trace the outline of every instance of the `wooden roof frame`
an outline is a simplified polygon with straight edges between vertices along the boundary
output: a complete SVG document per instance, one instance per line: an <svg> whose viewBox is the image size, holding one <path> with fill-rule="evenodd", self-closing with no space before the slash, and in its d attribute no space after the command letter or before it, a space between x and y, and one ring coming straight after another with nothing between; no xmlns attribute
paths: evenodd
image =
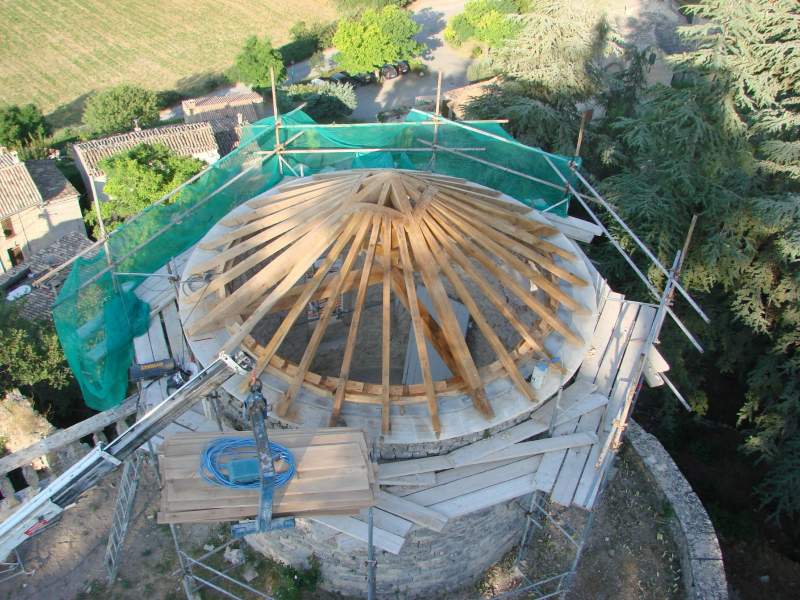
<svg viewBox="0 0 800 600"><path fill-rule="evenodd" d="M184 277L205 276L207 283L194 291L184 291L184 300L197 306L206 298L215 298L184 325L188 337L200 337L224 327L230 333L222 351L248 350L256 360L252 379L267 371L290 384L275 408L278 416L288 416L302 385L332 398L332 425L337 422L345 401L380 405L383 432L391 431L390 407L411 403L426 403L434 433L441 433L437 396L467 393L478 412L489 418L494 414L484 387L493 379L508 376L515 387L534 404L540 401L519 368L533 356L545 357L544 340L552 331L563 337L565 343L581 347L585 340L558 314L561 309L581 315L591 311L567 291L590 284L568 267L580 257L547 239L558 231L525 215L531 210L502 199L502 194L464 180L427 172L380 169L330 172L292 182L246 203L247 211L238 210L220 221L223 232L203 239L198 247L217 254L189 265ZM355 301L338 377L323 376L309 370L332 317L336 302L326 303L298 365L278 356L281 344L311 299L335 298L354 289ZM373 384L349 379L367 288L381 285L381 384ZM396 297L411 316L424 383L417 385L389 384L391 333L390 302ZM460 329L443 282L449 282L498 360L478 369ZM523 339L516 348L506 348L465 282L469 281ZM288 311L266 345L259 345L250 333L265 315L279 310ZM536 316L539 326L526 326L483 272L487 273ZM433 381L425 339L429 341L455 375L447 381ZM438 318L434 318L417 298L415 274L427 291ZM261 268L235 290L228 284L259 264ZM542 300L518 281L529 281L545 296ZM337 273L329 272L338 259L341 264ZM361 266L353 268L363 254Z"/></svg>

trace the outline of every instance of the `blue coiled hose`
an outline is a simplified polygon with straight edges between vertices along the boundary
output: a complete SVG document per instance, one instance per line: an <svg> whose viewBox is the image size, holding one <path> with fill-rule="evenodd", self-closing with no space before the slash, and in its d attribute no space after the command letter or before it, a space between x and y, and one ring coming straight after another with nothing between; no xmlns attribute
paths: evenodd
<svg viewBox="0 0 800 600"><path fill-rule="evenodd" d="M203 479L209 483L227 488L242 489L260 489L260 480L248 483L236 483L231 480L224 463L230 462L230 460L254 458L258 460L255 440L251 438L226 437L217 439L206 445L201 456L200 473ZM294 457L287 448L273 442L268 442L273 458L273 462L280 460L286 463L289 467L285 472L275 474L275 483L276 487L284 486L293 476L295 472L295 466Z"/></svg>

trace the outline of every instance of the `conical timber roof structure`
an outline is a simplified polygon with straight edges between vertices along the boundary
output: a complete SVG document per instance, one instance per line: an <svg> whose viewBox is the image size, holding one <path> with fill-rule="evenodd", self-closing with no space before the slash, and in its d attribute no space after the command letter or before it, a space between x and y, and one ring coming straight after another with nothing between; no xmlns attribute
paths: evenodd
<svg viewBox="0 0 800 600"><path fill-rule="evenodd" d="M437 396L458 390L467 394L478 412L491 418L493 410L484 390L488 381L505 376L534 404L540 401L520 366L549 356L544 339L554 333L566 344L582 350L584 333L576 329L570 314L585 315L593 311L573 291L591 285L578 267L583 259L566 244L553 241L560 233L543 219L529 218L530 209L504 198L502 194L464 180L426 172L386 169L331 172L293 181L253 199L231 212L202 239L183 276L202 283L182 289L181 310L188 339L203 339L222 329L227 332L222 351L246 348L256 358L255 377L268 369L289 383L276 408L279 417L287 414L304 384L330 396L333 422L347 401L382 406L382 431L391 430L390 408L393 403L426 403L433 432L441 431ZM352 311L337 376L312 373L311 365L338 306L334 300L323 304L299 362L284 360L278 353L291 328L305 316L309 302L340 297L352 293ZM423 382L417 385L400 385L389 380L393 332L390 306L397 299L410 316ZM366 332L360 330L367 291L380 285L381 383L351 380L350 374ZM479 368L453 310L452 300L462 303L496 360ZM446 381L432 380L429 349L433 348L454 376ZM263 319L276 313L284 315L261 344L251 334ZM520 340L511 348L496 327L501 320ZM433 310L428 310L418 295L423 287ZM514 303L530 314L524 315L514 308Z"/></svg>

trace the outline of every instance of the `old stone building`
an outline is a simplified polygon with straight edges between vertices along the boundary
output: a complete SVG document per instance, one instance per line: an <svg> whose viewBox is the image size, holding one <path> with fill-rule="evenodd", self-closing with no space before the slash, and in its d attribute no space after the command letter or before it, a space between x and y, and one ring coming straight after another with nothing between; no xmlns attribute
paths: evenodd
<svg viewBox="0 0 800 600"><path fill-rule="evenodd" d="M263 97L256 92L249 91L218 95L208 95L183 101L182 106L185 124L208 123L211 127L219 148L220 155L224 156L238 146L243 124L252 123L265 116L264 111Z"/></svg>
<svg viewBox="0 0 800 600"><path fill-rule="evenodd" d="M0 220L2 224L0 258L3 272L22 262L68 233L73 232L85 236L85 228L79 204L79 193L62 174L53 160L38 160L20 161L15 153L0 149Z"/></svg>
<svg viewBox="0 0 800 600"><path fill-rule="evenodd" d="M207 122L190 124L166 126L134 131L74 144L72 148L72 155L92 200L103 201L107 197L102 193L107 178L99 163L104 159L144 143L151 144L161 143L180 156L190 156L204 161L209 164L219 159L220 152L211 127Z"/></svg>

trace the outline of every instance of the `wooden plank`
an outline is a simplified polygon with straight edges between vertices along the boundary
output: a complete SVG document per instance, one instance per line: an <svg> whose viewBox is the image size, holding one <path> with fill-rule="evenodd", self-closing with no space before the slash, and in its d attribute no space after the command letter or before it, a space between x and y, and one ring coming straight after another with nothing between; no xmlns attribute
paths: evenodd
<svg viewBox="0 0 800 600"><path fill-rule="evenodd" d="M390 513L394 514L433 531L441 532L446 524L448 519L443 515L434 510L424 507L416 503L383 491L378 491L375 496L376 498L376 506Z"/></svg>
<svg viewBox="0 0 800 600"><path fill-rule="evenodd" d="M569 449L554 485L551 497L552 501L564 506L570 506L578 484L585 467L591 449L589 445L583 445L579 447ZM600 423L603 414L606 410L599 408L581 417L574 435L578 435L582 432L592 434L597 442L595 434Z"/></svg>
<svg viewBox="0 0 800 600"><path fill-rule="evenodd" d="M602 307L588 348L581 365L578 376L594 382L615 328L618 322L624 299L623 295L611 292Z"/></svg>
<svg viewBox="0 0 800 600"><path fill-rule="evenodd" d="M602 235L602 229L597 225L584 220L569 216L564 217L548 212L545 216L561 233L570 238L580 242L589 243L597 236Z"/></svg>
<svg viewBox="0 0 800 600"><path fill-rule="evenodd" d="M366 524L354 518L345 516L317 516L312 518L313 521L320 523L365 543L368 543L368 528ZM374 546L395 555L399 554L406 539L379 528L373 527L373 542Z"/></svg>
<svg viewBox="0 0 800 600"><path fill-rule="evenodd" d="M191 359L191 353L186 342L176 304L173 302L167 305L161 312L167 336L167 340L169 344L170 354L180 365L185 366Z"/></svg>
<svg viewBox="0 0 800 600"><path fill-rule="evenodd" d="M455 467L473 463L483 458L507 447L515 443L539 434L547 429L546 425L533 420L527 420L519 424L489 437L450 452L447 456Z"/></svg>
<svg viewBox="0 0 800 600"><path fill-rule="evenodd" d="M510 460L567 449L588 447L597 442L597 436L594 432L579 429L579 432L572 434L539 439L527 442L518 443L479 459L475 464L479 464L493 460ZM602 407L591 412L603 411Z"/></svg>
<svg viewBox="0 0 800 600"><path fill-rule="evenodd" d="M519 477L447 500L434 504L429 507L447 516L452 519L463 516L530 493L536 489L535 476L532 472Z"/></svg>
<svg viewBox="0 0 800 600"><path fill-rule="evenodd" d="M616 325L612 333L602 359L596 376L594 380L598 387L597 392L608 395L611 391L617 376L624 354L629 343L639 309L638 303L624 302Z"/></svg>
<svg viewBox="0 0 800 600"><path fill-rule="evenodd" d="M418 459L406 460L378 464L379 479L389 479L422 473L433 472L450 468L454 466L451 460L445 455L441 455Z"/></svg>
<svg viewBox="0 0 800 600"><path fill-rule="evenodd" d="M381 476L380 470L379 469L377 481L381 485L388 486L428 487L437 484L437 479L436 474L433 472L422 473L392 478L385 478Z"/></svg>
<svg viewBox="0 0 800 600"><path fill-rule="evenodd" d="M403 518L373 506L373 526L384 530L404 538L413 527L413 523ZM364 523L368 523L368 509L362 509L356 519Z"/></svg>
<svg viewBox="0 0 800 600"><path fill-rule="evenodd" d="M474 475L448 483L410 494L404 498L409 501L428 506L472 492L505 481L531 473L537 470L542 457L537 456L518 461Z"/></svg>

